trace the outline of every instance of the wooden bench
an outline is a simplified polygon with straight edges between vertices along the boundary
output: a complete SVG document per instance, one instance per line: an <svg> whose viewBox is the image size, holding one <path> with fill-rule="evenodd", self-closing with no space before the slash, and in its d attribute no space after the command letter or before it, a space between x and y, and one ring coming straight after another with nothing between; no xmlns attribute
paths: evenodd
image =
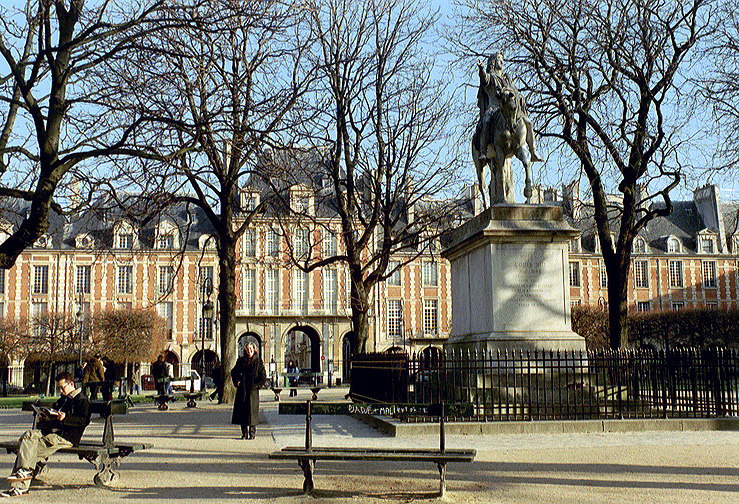
<svg viewBox="0 0 739 504"><path fill-rule="evenodd" d="M295 389L307 389L311 391L312 395L311 400L315 401L318 400L318 393L323 389L327 387L324 385L318 385L314 386L310 386L278 387L270 387L272 391L275 395L275 402L280 400L279 394L284 390Z"/></svg>
<svg viewBox="0 0 739 504"><path fill-rule="evenodd" d="M451 462L473 462L477 450L447 450L445 444L445 432L444 428L445 408L444 404L436 405L354 405L350 403L326 403L313 405L311 400L304 404L300 403L288 403L280 405L280 414L301 414L305 411L306 421L305 446L289 446L269 455L269 459L285 459L296 460L304 473L303 493L311 493L314 489L313 476L316 460L368 460L405 462L412 461L431 462L436 464L440 475L439 495L444 496L446 489L446 463ZM314 406L317 406L318 414L370 414L392 409L397 412L400 408L405 408L409 414L411 409L425 416L439 416L440 446L438 450L418 449L391 449L335 447L314 447L312 443L312 430L311 425ZM454 405L459 408L468 405Z"/></svg>
<svg viewBox="0 0 739 504"><path fill-rule="evenodd" d="M84 440L77 446L59 449L56 453L69 453L77 455L80 460L84 459L94 465L97 471L93 479L94 483L99 486L107 486L119 479L119 474L113 471L113 467L118 467L121 459L137 451L148 449L153 445L149 443L123 443L115 442L112 415L121 414L127 414L128 408L126 401L97 401L91 401L90 410L91 414L100 416L104 421L102 441L98 443ZM51 406L51 402L47 401L42 403L40 400L35 402L25 401L22 406L22 411L32 411L34 415L32 428L36 428L38 418L33 406ZM0 442L0 448L5 448L7 453L17 453L21 442L17 441ZM33 474L34 478L47 469L45 461L38 463Z"/></svg>

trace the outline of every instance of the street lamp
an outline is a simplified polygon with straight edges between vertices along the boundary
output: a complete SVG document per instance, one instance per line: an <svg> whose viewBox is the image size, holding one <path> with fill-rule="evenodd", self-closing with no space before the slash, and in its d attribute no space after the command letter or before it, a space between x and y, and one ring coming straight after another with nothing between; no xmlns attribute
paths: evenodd
<svg viewBox="0 0 739 504"><path fill-rule="evenodd" d="M205 336L206 328L211 322L214 311L214 304L210 299L213 289L212 279L210 277L206 276L203 280L201 288L203 301L202 308L201 346L201 372L204 376L201 376L201 391L205 390L205 382L204 378L205 370Z"/></svg>
<svg viewBox="0 0 739 504"><path fill-rule="evenodd" d="M79 337L79 360L80 370L83 366L83 329L82 325L83 309L84 294L82 290L80 290L79 295L78 306L78 310L76 316L78 325Z"/></svg>

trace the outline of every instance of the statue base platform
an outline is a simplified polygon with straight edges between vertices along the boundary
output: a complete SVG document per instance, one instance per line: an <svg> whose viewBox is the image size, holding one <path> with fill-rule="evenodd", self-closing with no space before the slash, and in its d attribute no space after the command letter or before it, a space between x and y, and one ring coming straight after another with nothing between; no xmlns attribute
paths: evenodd
<svg viewBox="0 0 739 504"><path fill-rule="evenodd" d="M571 330L570 311L568 243L580 233L564 220L561 206L501 204L494 205L450 233L446 247L441 255L451 262L452 306L452 332L444 346L454 350L461 349L493 351L499 350L585 351L585 340Z"/></svg>

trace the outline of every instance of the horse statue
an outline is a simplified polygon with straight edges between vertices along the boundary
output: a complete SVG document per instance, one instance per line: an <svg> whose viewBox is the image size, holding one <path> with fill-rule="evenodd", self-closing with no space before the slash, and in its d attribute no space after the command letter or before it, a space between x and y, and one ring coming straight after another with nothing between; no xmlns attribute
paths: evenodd
<svg viewBox="0 0 739 504"><path fill-rule="evenodd" d="M524 195L528 205L532 195L531 172L531 157L527 144L527 127L523 120L521 99L516 90L506 87L500 94L500 109L489 108L478 122L472 141L472 153L484 206L488 206L485 200L485 168L489 165L491 172L491 181L489 187L490 204L515 203L514 189L511 165L513 156L517 157L525 168L525 182Z"/></svg>

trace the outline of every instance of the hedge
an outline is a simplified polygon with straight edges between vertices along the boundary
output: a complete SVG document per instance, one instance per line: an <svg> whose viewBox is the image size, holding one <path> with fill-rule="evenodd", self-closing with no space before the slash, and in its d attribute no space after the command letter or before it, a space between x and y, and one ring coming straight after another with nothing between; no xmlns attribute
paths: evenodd
<svg viewBox="0 0 739 504"><path fill-rule="evenodd" d="M739 347L739 309L722 310L702 308L667 311L634 313L628 314L629 338L629 346L661 348L688 347L706 348L719 346L724 347ZM585 338L588 349L608 348L608 312L602 307L572 307L572 330Z"/></svg>

